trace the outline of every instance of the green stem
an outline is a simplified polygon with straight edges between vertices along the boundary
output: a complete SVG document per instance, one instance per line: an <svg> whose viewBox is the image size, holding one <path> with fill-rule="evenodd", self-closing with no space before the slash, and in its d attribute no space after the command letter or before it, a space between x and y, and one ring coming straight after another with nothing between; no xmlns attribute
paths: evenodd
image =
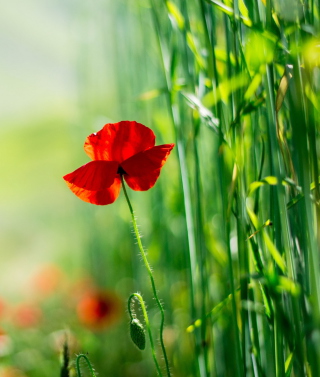
<svg viewBox="0 0 320 377"><path fill-rule="evenodd" d="M135 318L135 314L132 312L131 308L131 304L132 298L137 298L140 304L143 314L145 322L149 337L152 354L155 365L159 376L162 377L162 375L159 364L157 360L154 345L151 329L149 320L145 304L143 299L141 295L137 293L132 293L134 294L131 294L128 300L128 310L131 320Z"/></svg>
<svg viewBox="0 0 320 377"><path fill-rule="evenodd" d="M92 377L96 377L96 375L92 366L88 358L85 354L79 354L76 359L76 366L78 377L81 377L80 363L80 359L83 358L86 362L89 368L90 372L92 376Z"/></svg>
<svg viewBox="0 0 320 377"><path fill-rule="evenodd" d="M142 244L141 239L133 209L127 193L123 177L121 174L121 180L123 189L132 218L133 226L137 241L140 252L145 266L149 275L155 300L158 306L161 313L160 334L160 342L165 362L166 366L167 376L170 377L171 375L170 371L169 364L163 339L164 319L164 310L162 305L158 297L154 279L152 271Z"/></svg>

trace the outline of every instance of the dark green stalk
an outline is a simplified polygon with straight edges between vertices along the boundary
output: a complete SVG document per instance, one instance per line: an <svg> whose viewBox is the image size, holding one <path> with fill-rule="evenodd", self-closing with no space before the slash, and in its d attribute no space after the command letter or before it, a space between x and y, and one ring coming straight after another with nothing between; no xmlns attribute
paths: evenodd
<svg viewBox="0 0 320 377"><path fill-rule="evenodd" d="M237 208L237 236L238 242L239 264L240 275L241 293L241 302L248 302L249 298L248 296L249 276L250 275L247 243L245 241L246 236L245 232L246 216L245 200L244 177L244 153L242 133L242 128L239 126L239 134L237 140L239 151L237 154L237 167L239 171L237 178L237 189L235 193ZM243 372L245 376L247 368L247 362L246 351L249 345L250 340L249 327L249 323L248 325L249 318L247 309L243 308L241 309L242 327L242 350Z"/></svg>
<svg viewBox="0 0 320 377"><path fill-rule="evenodd" d="M172 376L171 375L169 365L163 338L164 320L164 310L158 296L152 271L148 261L141 241L141 237L138 228L136 220L132 206L128 196L124 180L121 174L121 180L123 189L126 199L130 212L132 220L133 226L137 241L140 253L149 276L153 292L153 294L161 314L161 319L159 335L160 335L160 342L165 362L167 374L168 377Z"/></svg>
<svg viewBox="0 0 320 377"><path fill-rule="evenodd" d="M281 182L282 176L279 151L275 130L276 130L276 121L275 96L273 74L271 65L266 65L266 79L265 84L267 95L266 99L268 126L268 135L270 158L271 173L275 175L280 183ZM284 194L282 185L277 185L279 186L271 190L271 201L273 209L274 217L270 219L273 222L275 231L276 245L280 251L282 248L282 241L283 241L289 269L289 276L292 277L293 264L291 258L291 254L288 246L287 229L288 225L287 224L286 209L284 201ZM278 307L275 307L274 324L275 365L276 371L276 377L282 377L284 373L283 339L279 319ZM266 0L266 29L271 31L272 27L272 0ZM281 229L285 233L283 239L281 237Z"/></svg>
<svg viewBox="0 0 320 377"><path fill-rule="evenodd" d="M228 265L228 269L232 299L231 303L232 305L232 323L234 331L235 343L235 360L234 364L236 367L236 372L238 377L243 377L242 361L241 354L241 349L239 331L237 320L236 293L234 281L234 276L232 256L231 252L230 243L230 214L228 211L228 198L226 194L227 190L226 188L225 175L224 176L225 165L223 153L217 152L218 156L218 160L220 183L220 191L221 201L223 208L222 210L224 229L223 228L224 237L227 247ZM219 149L224 146L223 137L222 133L220 137L221 143Z"/></svg>
<svg viewBox="0 0 320 377"><path fill-rule="evenodd" d="M279 156L277 152L277 142L275 132L276 126L274 96L272 74L272 70L271 66L267 66L267 78L266 82L267 96L268 122L268 134L270 157L272 172L278 179L281 183L281 179L279 165ZM274 320L274 341L275 349L276 371L276 377L282 377L284 372L283 345L281 335L281 329L279 325L277 313L275 313ZM273 222L278 241L277 244L281 251L280 224L279 213L274 207L274 218L270 220ZM272 202L273 206L278 204L277 190L274 187L271 194Z"/></svg>
<svg viewBox="0 0 320 377"><path fill-rule="evenodd" d="M305 315L305 320L309 320L313 326L319 326L320 319L319 314L319 276L318 272L319 260L317 241L317 235L314 231L318 209L315 209L310 197L310 185L312 178L312 167L314 152L312 152L313 146L313 142L308 140L309 133L313 126L312 118L310 120L310 109L307 108L307 101L305 97L305 85L304 74L301 69L300 56L295 56L293 64L293 81L289 96L290 103L293 110L290 114L292 127L292 137L293 145L297 153L296 166L298 180L304 194L303 199L299 205L300 210L299 215L304 226L299 242L304 255L305 274L304 278L306 282L306 293L309 297L312 307L312 311L311 315ZM318 362L320 353L319 344L307 338L307 346L308 350L307 357L309 364L313 374L317 375L319 370L319 366ZM295 43L300 43L301 36L296 33L295 38Z"/></svg>
<svg viewBox="0 0 320 377"><path fill-rule="evenodd" d="M60 371L60 377L69 377L69 362L70 358L68 344L66 340L63 345L62 358L61 366Z"/></svg>
<svg viewBox="0 0 320 377"><path fill-rule="evenodd" d="M201 296L201 338L203 346L204 361L206 370L206 375L210 376L208 361L207 331L207 322L206 317L207 309L206 300L208 292L208 288L207 284L208 280L207 264L206 260L207 260L204 247L203 221L202 216L201 199L203 196L200 189L200 173L199 169L200 165L197 144L196 135L194 138L195 172L196 190L195 194L196 196L196 217L198 233L197 236L199 255L200 272Z"/></svg>
<svg viewBox="0 0 320 377"><path fill-rule="evenodd" d="M185 150L183 139L183 131L180 126L178 116L173 110L174 105L172 97L171 88L172 84L168 76L164 62L164 58L162 44L160 36L161 32L160 23L158 19L155 7L154 0L150 0L151 2L152 13L161 59L162 68L166 86L166 97L169 114L175 129L176 135L178 156L181 173L184 207L186 218L186 222L188 242L190 267L190 288L191 314L193 319L198 318L195 302L197 281L196 274L197 269L196 242L195 229L192 210L191 192L190 187L187 166ZM200 371L201 370L201 361L199 356L200 352L200 346L197 341L196 348L196 352Z"/></svg>
<svg viewBox="0 0 320 377"><path fill-rule="evenodd" d="M208 67L207 72L208 76L213 83L214 77L214 61L213 48L211 44L210 38L210 34L206 18L206 7L205 9L206 4L205 4L204 0L198 0L199 2L201 13L201 17L204 30L205 34L205 43L208 56L207 63L208 61Z"/></svg>

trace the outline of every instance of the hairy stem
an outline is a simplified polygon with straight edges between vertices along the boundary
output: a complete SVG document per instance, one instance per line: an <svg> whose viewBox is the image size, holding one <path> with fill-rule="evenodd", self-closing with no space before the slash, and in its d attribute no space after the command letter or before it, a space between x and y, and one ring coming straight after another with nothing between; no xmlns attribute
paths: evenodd
<svg viewBox="0 0 320 377"><path fill-rule="evenodd" d="M92 377L96 377L96 375L92 366L88 358L85 354L79 354L76 359L76 368L78 376L79 377L81 377L80 363L80 359L83 358L86 362L88 366Z"/></svg>
<svg viewBox="0 0 320 377"><path fill-rule="evenodd" d="M136 220L132 206L127 193L126 187L124 182L123 175L121 175L121 179L124 193L126 198L131 215L132 219L133 226L137 241L140 253L142 257L143 261L148 273L151 283L154 297L161 313L160 334L160 342L165 362L166 366L167 376L170 377L171 375L170 371L169 364L163 339L164 319L164 310L158 296L152 271L152 270L146 256L142 243Z"/></svg>

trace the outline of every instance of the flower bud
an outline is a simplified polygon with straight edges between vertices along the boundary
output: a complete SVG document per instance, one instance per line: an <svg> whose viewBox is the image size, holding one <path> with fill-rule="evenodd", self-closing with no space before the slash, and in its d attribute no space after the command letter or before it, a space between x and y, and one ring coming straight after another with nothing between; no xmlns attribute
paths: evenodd
<svg viewBox="0 0 320 377"><path fill-rule="evenodd" d="M134 319L132 319L130 323L130 332L131 338L134 343L140 350L144 350L145 348L146 339L145 338L145 333L144 328L140 321L136 318Z"/></svg>

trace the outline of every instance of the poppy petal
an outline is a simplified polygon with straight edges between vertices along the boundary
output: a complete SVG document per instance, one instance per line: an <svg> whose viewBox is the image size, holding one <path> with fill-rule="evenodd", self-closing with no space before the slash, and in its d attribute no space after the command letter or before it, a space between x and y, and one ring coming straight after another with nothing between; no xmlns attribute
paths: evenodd
<svg viewBox="0 0 320 377"><path fill-rule="evenodd" d="M153 187L157 180L160 174L160 169L156 170L148 173L147 175L143 176L131 176L124 174L124 178L126 182L130 188L136 191L144 191L148 190Z"/></svg>
<svg viewBox="0 0 320 377"><path fill-rule="evenodd" d="M63 177L65 181L78 187L79 188L94 191L102 190L112 185L116 176L118 168L118 163L110 161L92 161L77 169L73 172L68 174Z"/></svg>
<svg viewBox="0 0 320 377"><path fill-rule="evenodd" d="M113 183L110 187L101 190L93 191L85 189L79 187L74 184L67 182L67 184L73 193L81 199L86 202L97 205L105 205L113 203L119 195L120 190L121 186L121 181L118 174Z"/></svg>
<svg viewBox="0 0 320 377"><path fill-rule="evenodd" d="M145 151L139 153L133 156L125 161L121 164L121 168L125 171L124 178L131 189L138 191L144 191L149 189L154 186L155 183L160 174L160 170L166 161L170 153L174 146L174 144L166 144L164 145L156 146Z"/></svg>
<svg viewBox="0 0 320 377"><path fill-rule="evenodd" d="M94 160L116 161L120 163L121 162L140 152L153 147L155 143L155 136L152 130L145 126L134 121L122 121L114 124L106 124L99 132L89 135L86 140L84 146L85 151L90 158Z"/></svg>

